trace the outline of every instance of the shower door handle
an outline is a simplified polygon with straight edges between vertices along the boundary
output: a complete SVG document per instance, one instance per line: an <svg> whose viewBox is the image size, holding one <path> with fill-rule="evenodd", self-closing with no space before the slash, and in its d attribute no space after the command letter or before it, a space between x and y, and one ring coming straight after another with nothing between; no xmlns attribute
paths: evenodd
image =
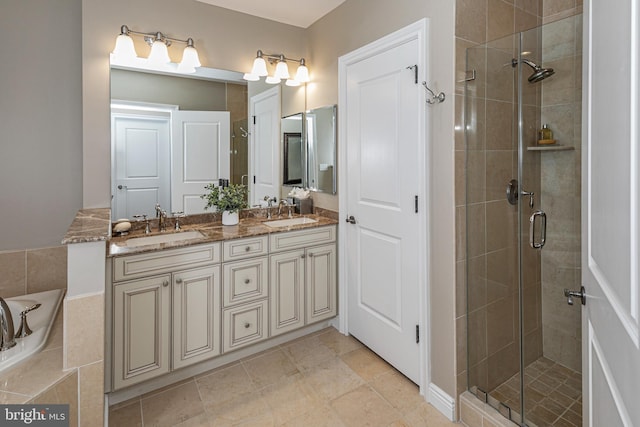
<svg viewBox="0 0 640 427"><path fill-rule="evenodd" d="M531 215L530 220L529 241L531 248L536 249L541 249L545 245L546 237L546 225L547 221L545 212L541 210L537 210ZM536 220L539 216L541 221L540 237L540 241L536 243L535 237L536 225Z"/></svg>

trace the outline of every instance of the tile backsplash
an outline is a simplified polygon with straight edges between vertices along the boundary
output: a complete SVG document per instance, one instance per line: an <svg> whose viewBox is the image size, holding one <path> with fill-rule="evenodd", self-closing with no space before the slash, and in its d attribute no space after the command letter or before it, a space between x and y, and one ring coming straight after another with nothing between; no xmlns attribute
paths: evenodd
<svg viewBox="0 0 640 427"><path fill-rule="evenodd" d="M56 247L0 252L0 297L10 297L45 291L53 289L63 289L67 287L67 246L58 246Z"/></svg>

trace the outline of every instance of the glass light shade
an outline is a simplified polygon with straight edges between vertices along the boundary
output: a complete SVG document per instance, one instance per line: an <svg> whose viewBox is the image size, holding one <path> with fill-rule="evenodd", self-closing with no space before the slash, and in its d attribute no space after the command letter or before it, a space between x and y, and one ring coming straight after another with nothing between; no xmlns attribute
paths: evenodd
<svg viewBox="0 0 640 427"><path fill-rule="evenodd" d="M288 67L285 61L279 61L276 66L276 68L274 76L275 77L282 80L283 79L289 79L290 77L288 69Z"/></svg>
<svg viewBox="0 0 640 427"><path fill-rule="evenodd" d="M280 78L273 76L268 76L267 78L266 76L265 82L269 84L279 84L281 80Z"/></svg>
<svg viewBox="0 0 640 427"><path fill-rule="evenodd" d="M113 55L119 59L123 60L127 60L136 58L137 56L132 38L125 34L121 34L117 37L115 46L113 51Z"/></svg>
<svg viewBox="0 0 640 427"><path fill-rule="evenodd" d="M288 79L286 82L286 86L288 86L295 87L300 86L301 83L296 79Z"/></svg>
<svg viewBox="0 0 640 427"><path fill-rule="evenodd" d="M260 77L261 76L267 76L268 74L267 68L266 65L266 61L261 57L256 57L254 61L252 70L250 74Z"/></svg>
<svg viewBox="0 0 640 427"><path fill-rule="evenodd" d="M149 63L155 65L162 65L166 64L170 62L170 58L168 54L168 50L166 44L159 40L155 40L152 45L150 53L148 59Z"/></svg>
<svg viewBox="0 0 640 427"><path fill-rule="evenodd" d="M249 81L257 81L261 78L260 77L254 74L250 73L246 73L243 75L243 79Z"/></svg>
<svg viewBox="0 0 640 427"><path fill-rule="evenodd" d="M305 65L301 64L297 69L295 79L296 80L301 83L306 83L310 81L308 69Z"/></svg>
<svg viewBox="0 0 640 427"><path fill-rule="evenodd" d="M193 73L197 70L194 69L201 66L198 55L197 50L193 47L187 46L184 50L182 60L178 65L177 72L188 73Z"/></svg>

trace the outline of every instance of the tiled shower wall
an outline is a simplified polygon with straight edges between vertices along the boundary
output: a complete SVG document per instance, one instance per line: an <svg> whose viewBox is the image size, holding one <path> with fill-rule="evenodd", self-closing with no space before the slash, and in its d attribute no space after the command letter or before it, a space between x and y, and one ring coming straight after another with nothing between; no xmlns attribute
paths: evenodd
<svg viewBox="0 0 640 427"><path fill-rule="evenodd" d="M484 181L485 171L498 172L486 175L489 181L506 172L504 166L494 169L496 157L506 156L508 150L491 150L489 145L497 140L495 132L514 132L511 123L507 124L507 130L498 126L500 119L513 118L513 104L504 100L494 99L480 88L475 93L476 98L473 109L477 134L467 160L464 136L464 84L467 48L561 19L581 12L582 0L566 0L562 1L546 0L533 1L525 0L457 0L456 5L456 120L455 142L456 198L456 251L457 255L456 286L457 383L458 395L467 389L467 313L466 272L469 264L479 275L480 283L484 282L485 297L481 297L472 321L486 328L490 315L496 315L495 319L508 319L509 312L499 313L489 307L492 302L487 291L491 285L488 279L499 273L491 273L493 263L488 259L487 252L487 242L495 232L503 232L503 224L493 221L501 228L492 230L492 218L510 219L508 207L495 217L493 209L499 207L498 201L485 198L493 184ZM473 228L483 234L472 238L479 247L470 249L475 255L466 260L466 235L465 176L467 163L471 181L482 188L469 189L478 199L472 208L478 210L470 215L474 220ZM525 291L535 295L536 305L526 307L538 313L525 312L525 323L532 338L539 335L541 302L539 265L535 259L531 262L524 262L526 267L535 269L533 284ZM508 337L502 336L489 338L489 328L484 336L473 338L470 344L478 347L475 354L486 355L486 373L490 368L487 355L491 352L489 341L510 346ZM535 117L527 122L540 124L540 111L529 111ZM528 351L539 352L541 343L527 346ZM477 363L482 363L482 357L475 356ZM502 272L508 276L516 273L511 271ZM517 322L517 313L513 313L513 322ZM508 245L497 250L509 251ZM528 170L539 171L534 165ZM545 179L539 178L540 185L544 184ZM494 305L496 309L503 306Z"/></svg>
<svg viewBox="0 0 640 427"><path fill-rule="evenodd" d="M544 356L575 371L581 371L581 308L578 300L573 307L568 305L562 289L567 288L576 290L580 288L581 240L580 230L581 222L581 124L582 20L579 16L546 25L542 37L544 66L552 67L563 79L551 79L543 86L542 101L542 121L551 127L558 144L574 147L574 151L542 153L541 177L542 193L544 197L544 208L549 218L547 232L547 244L542 252L542 307Z"/></svg>

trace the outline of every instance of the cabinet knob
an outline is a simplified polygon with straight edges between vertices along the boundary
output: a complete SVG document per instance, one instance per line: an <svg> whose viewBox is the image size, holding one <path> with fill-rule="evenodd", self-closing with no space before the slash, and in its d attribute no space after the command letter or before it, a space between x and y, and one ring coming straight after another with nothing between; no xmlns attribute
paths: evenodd
<svg viewBox="0 0 640 427"><path fill-rule="evenodd" d="M306 257L303 253L301 256L302 260L303 259Z"/></svg>
<svg viewBox="0 0 640 427"><path fill-rule="evenodd" d="M248 245L245 249L246 252L249 252L251 249L250 245L249 247Z"/></svg>
<svg viewBox="0 0 640 427"><path fill-rule="evenodd" d="M309 253L308 255L309 257L313 257L315 255L313 253Z"/></svg>
<svg viewBox="0 0 640 427"><path fill-rule="evenodd" d="M177 284L181 284L183 281L184 280L180 278L176 278L176 280L175 280Z"/></svg>
<svg viewBox="0 0 640 427"><path fill-rule="evenodd" d="M244 283L247 284L248 284L252 281L251 280L247 278L248 279L245 279Z"/></svg>
<svg viewBox="0 0 640 427"><path fill-rule="evenodd" d="M169 286L169 282L168 280L164 280L162 284L163 287L165 287Z"/></svg>
<svg viewBox="0 0 640 427"><path fill-rule="evenodd" d="M246 329L250 328L251 324L247 322L244 324L244 326Z"/></svg>

